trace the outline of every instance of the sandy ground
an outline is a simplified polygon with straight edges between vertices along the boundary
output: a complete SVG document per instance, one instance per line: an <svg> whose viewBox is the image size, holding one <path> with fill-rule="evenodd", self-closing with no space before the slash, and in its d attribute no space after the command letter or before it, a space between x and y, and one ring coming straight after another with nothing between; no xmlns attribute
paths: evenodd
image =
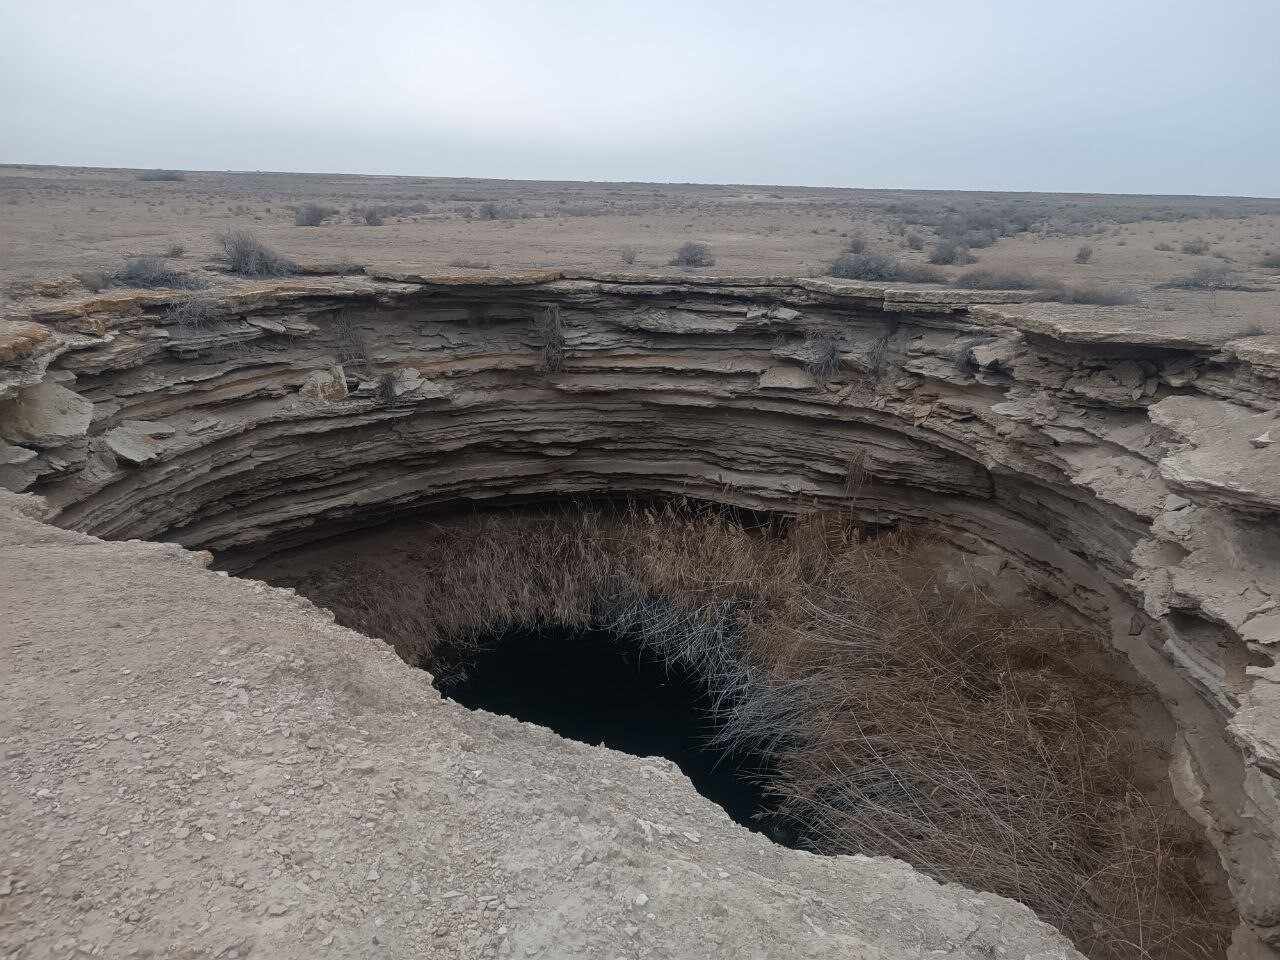
<svg viewBox="0 0 1280 960"><path fill-rule="evenodd" d="M1261 267L1263 256L1280 252L1280 200L856 190L784 187L538 182L249 173L189 172L180 182L141 181L137 170L0 166L0 284L11 304L30 295L29 279L68 277L80 271L117 269L126 256L183 250L175 264L198 271L213 264L217 233L242 227L303 264L343 262L438 272L486 272L538 267L641 272L664 269L681 242L706 242L717 262L702 274L821 276L853 237L865 239L868 250L922 263L936 238L936 230L918 223L950 209L961 212L1027 211L1039 225L973 252L977 264L943 268L951 277L970 269L1014 270L1074 283L1130 290L1156 325L1174 313L1241 329L1280 332L1280 270ZM1256 292L1167 290L1157 285L1207 266L1226 266ZM320 227L296 227L293 211L308 202L336 208ZM366 224L362 212L370 206L392 207L381 227ZM1182 244L1200 239L1208 244L1204 254L1183 253ZM1076 252L1086 243L1094 252L1088 263L1076 263ZM925 246L913 251L907 239L914 232Z"/></svg>

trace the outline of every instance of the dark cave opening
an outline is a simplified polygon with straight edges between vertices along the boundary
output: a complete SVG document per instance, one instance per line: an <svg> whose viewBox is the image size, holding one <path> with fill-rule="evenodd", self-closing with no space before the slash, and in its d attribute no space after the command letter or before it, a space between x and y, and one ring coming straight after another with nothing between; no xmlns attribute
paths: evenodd
<svg viewBox="0 0 1280 960"><path fill-rule="evenodd" d="M712 742L715 726L711 702L704 688L687 671L666 665L624 636L607 629L581 629L555 624L512 627L482 643L480 653L469 652L465 666L438 676L434 685L446 696L471 709L482 709L546 727L563 737L643 757L660 756L674 761L699 793L721 806L735 822L786 843L790 833L771 819L762 780L767 771L763 760L746 753L725 751Z"/></svg>

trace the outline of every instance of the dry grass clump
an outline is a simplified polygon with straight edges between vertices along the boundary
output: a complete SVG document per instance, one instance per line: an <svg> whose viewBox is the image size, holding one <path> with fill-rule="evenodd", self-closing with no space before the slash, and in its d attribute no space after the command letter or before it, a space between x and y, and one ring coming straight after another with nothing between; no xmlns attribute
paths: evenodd
<svg viewBox="0 0 1280 960"><path fill-rule="evenodd" d="M339 213L338 209L331 206L314 203L307 203L298 207L295 211L295 226L321 226L325 220Z"/></svg>
<svg viewBox="0 0 1280 960"><path fill-rule="evenodd" d="M669 265L690 268L710 267L715 265L715 260L708 245L702 242L690 241L680 246L673 258L669 261Z"/></svg>
<svg viewBox="0 0 1280 960"><path fill-rule="evenodd" d="M113 271L82 271L73 275L81 285L94 292L113 287L148 289L162 288L196 290L209 286L204 279L170 266L164 256L138 256L128 258L123 267Z"/></svg>
<svg viewBox="0 0 1280 960"><path fill-rule="evenodd" d="M844 516L826 515L750 528L716 510L671 504L482 515L433 528L396 559L360 557L338 564L299 588L335 611L340 622L392 642L403 657L447 679L465 674L472 657L512 627L601 627L699 679L710 695L717 743L764 760L766 794L802 843L818 852L884 855L903 859L936 877L1020 899L1097 959L1221 957L1233 919L1200 876L1204 843L1160 777L1159 747L1143 739L1129 707L1141 693L1106 669L1098 637L1056 619L1044 605L1003 606L974 586L949 581L927 539L899 534L869 539Z"/></svg>
<svg viewBox="0 0 1280 960"><path fill-rule="evenodd" d="M830 275L839 278L883 282L939 283L945 281L944 275L939 271L925 265L900 261L889 255L866 253L844 253L833 262L830 268Z"/></svg>
<svg viewBox="0 0 1280 960"><path fill-rule="evenodd" d="M953 240L942 240L935 244L928 258L930 263L937 265L961 265L975 262L976 258L971 255L968 247Z"/></svg>
<svg viewBox="0 0 1280 960"><path fill-rule="evenodd" d="M247 277L275 277L288 275L297 269L297 265L256 238L252 233L242 230L231 230L219 235L217 239L230 272Z"/></svg>
<svg viewBox="0 0 1280 960"><path fill-rule="evenodd" d="M201 295L195 295L187 298L170 306L162 315L163 322L182 327L200 329L210 329L215 327L226 319L215 299Z"/></svg>
<svg viewBox="0 0 1280 960"><path fill-rule="evenodd" d="M839 372L843 364L843 358L838 341L830 335L809 337L805 344L806 359L804 364L809 373L820 383L826 383Z"/></svg>

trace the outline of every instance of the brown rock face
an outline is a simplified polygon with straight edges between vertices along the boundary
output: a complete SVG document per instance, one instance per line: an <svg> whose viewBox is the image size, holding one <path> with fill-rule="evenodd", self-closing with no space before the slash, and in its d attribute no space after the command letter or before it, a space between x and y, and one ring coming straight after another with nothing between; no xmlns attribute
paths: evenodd
<svg viewBox="0 0 1280 960"><path fill-rule="evenodd" d="M822 281L575 277L548 274L470 283L415 275L254 287L222 304L226 319L197 331L166 322L163 303L41 321L58 345L37 389L75 396L74 430L42 418L43 432L6 405L0 431L11 443L4 483L46 496L59 526L109 539L158 539L223 552L232 565L319 536L452 502L604 493L679 494L770 510L854 509L870 522L933 522L958 546L995 566L1010 565L1040 587L1101 622L1161 695L1180 728L1174 784L1217 845L1242 914L1238 955L1266 955L1280 940L1280 622L1280 446L1256 438L1280 435L1280 371L1273 337L1213 343L1086 324L1021 306L983 306L932 290Z"/></svg>

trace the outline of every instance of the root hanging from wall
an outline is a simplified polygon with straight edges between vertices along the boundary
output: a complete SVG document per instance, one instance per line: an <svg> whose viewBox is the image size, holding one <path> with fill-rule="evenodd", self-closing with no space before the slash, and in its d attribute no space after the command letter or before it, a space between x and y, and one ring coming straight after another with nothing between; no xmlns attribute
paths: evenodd
<svg viewBox="0 0 1280 960"><path fill-rule="evenodd" d="M1048 604L1026 597L1010 605L963 578L925 534L868 536L844 515L750 521L713 508L667 503L497 512L393 527L296 552L259 565L251 575L299 589L353 628L390 641L405 660L432 670L442 691L460 685L511 631L558 629L601 636L697 682L702 691L709 747L758 771L755 791L795 843L821 853L857 853L897 857L938 878L1022 900L1096 959L1221 957L1235 919L1211 849L1170 793L1161 731L1148 722L1161 708L1097 634Z"/></svg>

